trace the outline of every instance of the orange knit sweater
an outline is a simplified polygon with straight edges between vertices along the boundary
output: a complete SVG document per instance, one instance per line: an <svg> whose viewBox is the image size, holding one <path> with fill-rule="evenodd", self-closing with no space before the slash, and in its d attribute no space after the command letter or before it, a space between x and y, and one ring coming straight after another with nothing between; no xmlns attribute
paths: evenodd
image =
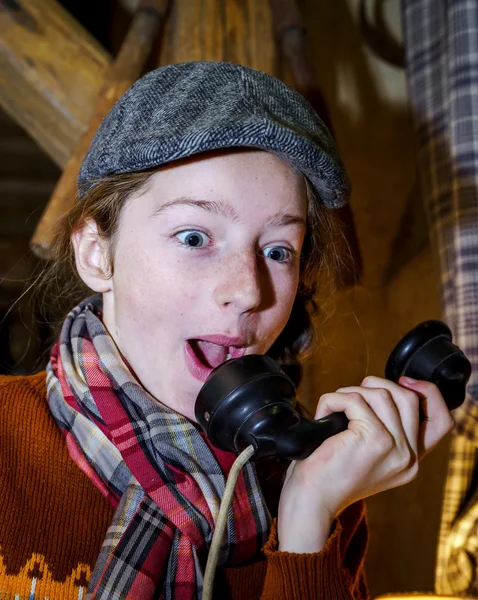
<svg viewBox="0 0 478 600"><path fill-rule="evenodd" d="M50 414L46 400L45 372L27 377L0 376L0 598L66 600L80 600L84 597L90 575L107 529L115 510L70 458L63 436ZM367 531L363 503L357 503L343 512L323 550L315 554L294 554L277 551L277 533L275 521L268 541L257 561L248 565L218 571L215 584L215 598L223 600L309 600L361 600L367 597L363 565L367 539Z"/></svg>

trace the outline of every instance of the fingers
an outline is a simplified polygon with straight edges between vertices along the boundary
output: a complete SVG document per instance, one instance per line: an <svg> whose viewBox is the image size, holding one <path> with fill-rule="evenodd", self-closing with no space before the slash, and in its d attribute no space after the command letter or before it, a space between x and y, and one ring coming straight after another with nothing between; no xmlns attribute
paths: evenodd
<svg viewBox="0 0 478 600"><path fill-rule="evenodd" d="M345 412L349 421L356 420L360 421L366 418L371 418L376 421L376 416L373 411L362 396L359 387L349 391L337 390L336 392L323 394L320 398L316 409L315 418L317 420L336 412Z"/></svg>
<svg viewBox="0 0 478 600"><path fill-rule="evenodd" d="M418 381L405 377L401 377L398 384L382 378L370 376L365 378L360 386L350 386L336 391L343 394L352 393L360 393L376 415L392 434L395 439L399 440L401 435L405 435L410 448L414 454L420 458L432 450L443 437L453 428L454 422L450 413L437 386L430 382L424 381ZM317 408L316 419L325 416L329 413L327 406L321 399ZM425 418L420 423L420 408Z"/></svg>
<svg viewBox="0 0 478 600"><path fill-rule="evenodd" d="M420 405L424 420L420 423L418 441L418 453L420 458L432 450L444 436L452 430L454 426L454 420L437 386L430 382L421 380L417 381L403 376L400 380L400 385L404 386L416 393L420 400Z"/></svg>
<svg viewBox="0 0 478 600"><path fill-rule="evenodd" d="M384 427L392 435L396 446L403 455L409 455L411 463L416 459L418 452L418 433L419 429L418 406L418 396L413 392L406 390L391 382L386 382L382 379L369 377L365 379L361 386L350 386L337 391L345 394L356 393L360 394ZM403 410L400 405L404 405Z"/></svg>
<svg viewBox="0 0 478 600"><path fill-rule="evenodd" d="M380 389L387 392L390 400L395 406L398 413L402 426L402 430L406 436L410 447L417 458L419 451L420 409L420 399L418 395L414 390L406 388L389 380L373 376L369 376L364 379L361 386L372 389ZM376 409L380 410L379 405Z"/></svg>
<svg viewBox="0 0 478 600"><path fill-rule="evenodd" d="M437 387L433 383L402 378L396 383L377 377L367 377L360 386L347 387L321 397L316 412L316 420L335 412L343 412L349 420L348 429L326 440L311 456L297 463L294 470L294 485L304 486L303 480L307 482L306 489L317 482L321 498L329 510L341 510L358 499L410 482L418 474L419 458L431 450L453 426L453 420ZM426 420L420 422L420 409Z"/></svg>
<svg viewBox="0 0 478 600"><path fill-rule="evenodd" d="M330 438L333 440L341 438L343 445L348 445L351 452L346 461L353 461L359 457L360 470L373 467L373 477L369 480L377 482L373 493L408 482L415 477L418 469L417 451L412 448L402 423L400 413L389 391L383 388L377 389L356 386L342 389L337 392L323 395L320 399L316 415L318 419L335 412L344 412L349 420L348 430ZM365 441L361 444L347 442L347 433L351 441L356 433L355 442ZM331 452L337 447L330 446Z"/></svg>
<svg viewBox="0 0 478 600"><path fill-rule="evenodd" d="M372 436L382 435L386 434L392 440L392 436L389 432L368 402L365 399L361 393L361 388L357 387L348 389L344 387L345 392L339 391L333 393L325 394L320 398L315 417L316 420L324 417L336 412L344 412L349 421L349 429L361 435L362 438L367 439Z"/></svg>

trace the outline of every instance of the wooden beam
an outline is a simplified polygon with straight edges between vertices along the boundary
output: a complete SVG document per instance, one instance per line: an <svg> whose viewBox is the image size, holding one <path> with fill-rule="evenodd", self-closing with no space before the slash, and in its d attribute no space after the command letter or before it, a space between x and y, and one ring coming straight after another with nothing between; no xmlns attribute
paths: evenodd
<svg viewBox="0 0 478 600"><path fill-rule="evenodd" d="M0 105L8 115L23 127L38 144L61 168L65 166L88 122L97 96L103 81L103 75L112 58L87 31L55 0L0 0Z"/></svg>
<svg viewBox="0 0 478 600"><path fill-rule="evenodd" d="M118 99L140 76L151 53L155 41L158 37L168 8L168 0L140 0L128 32L118 54L106 72L100 92L95 100L93 113L87 128L81 137L65 168L31 241L32 248L39 257L48 258L54 238L55 225L64 213L68 211L73 204L77 189L77 179L81 164L93 138L107 113Z"/></svg>
<svg viewBox="0 0 478 600"><path fill-rule="evenodd" d="M272 18L268 0L185 0L174 0L171 4L171 11L165 27L165 36L158 62L159 65L194 60L208 60L236 62L273 74L276 69L276 51L272 26Z"/></svg>

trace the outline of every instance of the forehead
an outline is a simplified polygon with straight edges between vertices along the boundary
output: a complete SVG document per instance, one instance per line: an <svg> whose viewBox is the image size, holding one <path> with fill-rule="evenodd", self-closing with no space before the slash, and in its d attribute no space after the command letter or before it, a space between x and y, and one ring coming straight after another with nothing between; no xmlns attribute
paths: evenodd
<svg viewBox="0 0 478 600"><path fill-rule="evenodd" d="M235 149L198 155L163 166L152 176L144 193L155 204L156 209L179 198L188 198L194 201L211 200L230 206L229 212L231 217L244 210L252 210L264 213L284 210L305 213L307 205L307 196L305 178L291 165L276 155L255 149Z"/></svg>

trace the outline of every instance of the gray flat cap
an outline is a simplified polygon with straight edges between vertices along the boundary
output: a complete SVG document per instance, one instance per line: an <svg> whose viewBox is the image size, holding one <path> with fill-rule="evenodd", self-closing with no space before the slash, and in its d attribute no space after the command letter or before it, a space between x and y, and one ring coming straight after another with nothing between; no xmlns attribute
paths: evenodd
<svg viewBox="0 0 478 600"><path fill-rule="evenodd" d="M138 80L114 105L99 128L84 159L78 178L79 196L83 196L96 180L108 175L140 171L203 152L222 148L249 147L265 150L280 156L300 170L311 182L320 201L328 207L339 207L347 201L349 193L349 183L333 140L328 130L307 101L299 94L276 78L248 67L222 62L191 62L162 67L150 72Z"/></svg>

